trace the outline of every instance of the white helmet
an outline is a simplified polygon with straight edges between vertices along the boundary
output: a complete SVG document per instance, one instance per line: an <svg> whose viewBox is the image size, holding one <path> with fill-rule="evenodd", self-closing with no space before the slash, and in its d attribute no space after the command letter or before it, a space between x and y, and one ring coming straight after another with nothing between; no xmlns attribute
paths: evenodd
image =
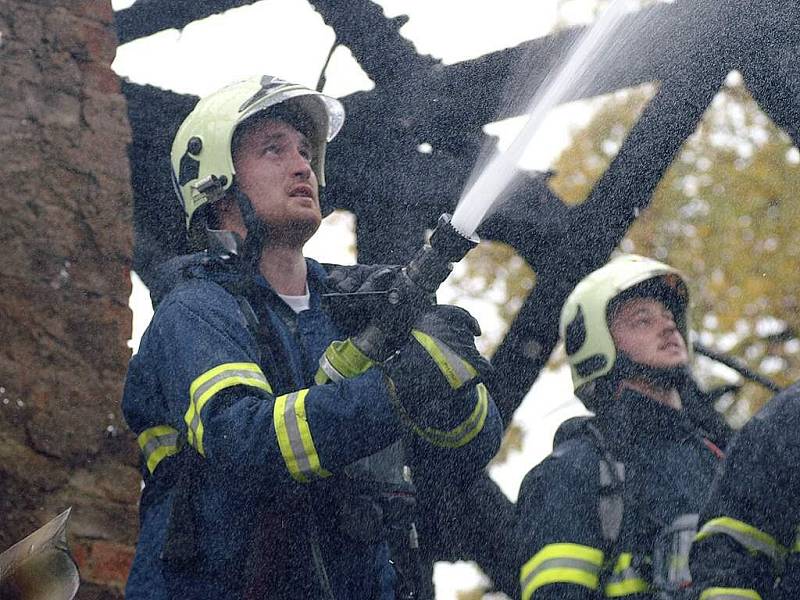
<svg viewBox="0 0 800 600"><path fill-rule="evenodd" d="M342 127L344 119L344 110L340 101L303 86L265 75L229 85L201 99L182 123L174 139L171 151L171 163L174 186L184 209L188 229L197 210L204 205L221 199L234 182L235 173L231 145L236 129L248 119L280 104L290 107L308 121L311 129L307 134L314 151L311 165L321 187L325 184L324 169L326 143L333 139Z"/></svg>
<svg viewBox="0 0 800 600"><path fill-rule="evenodd" d="M690 352L688 329L689 295L683 276L676 269L655 260L636 255L628 254L616 258L587 276L575 287L562 308L560 322L560 335L564 341L576 394L584 400L594 392L593 382L611 373L617 361L617 351L608 326L609 308L613 301L628 291L648 283L654 284L646 295L662 293L669 298L675 322Z"/></svg>

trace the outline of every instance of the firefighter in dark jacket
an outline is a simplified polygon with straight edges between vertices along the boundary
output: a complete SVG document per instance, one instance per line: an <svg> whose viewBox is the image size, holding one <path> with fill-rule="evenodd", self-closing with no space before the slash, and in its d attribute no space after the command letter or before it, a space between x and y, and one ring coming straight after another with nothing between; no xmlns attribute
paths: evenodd
<svg viewBox="0 0 800 600"><path fill-rule="evenodd" d="M325 148L342 125L343 111L338 101L301 86L267 76L233 84L201 100L179 128L172 147L172 171L191 239L206 250L165 265L157 310L129 367L123 401L124 414L142 449L144 484L140 507L140 534L125 596L130 600L263 598L394 599L402 576L398 556L390 556L387 541L395 513L411 491L404 453L405 443L430 460L440 460L445 474L455 477L482 468L498 448L501 432L499 416L480 375L489 367L474 347L477 324L468 313L454 307L436 307L422 317L394 356L381 364L374 364L351 343L339 320L320 302L331 275L319 264L302 256L302 248L321 223L318 185L323 185ZM356 267L336 272L333 282L356 278L368 285L374 273ZM400 532L413 542L413 528Z"/></svg>
<svg viewBox="0 0 800 600"><path fill-rule="evenodd" d="M554 452L528 474L522 484L517 507L517 534L520 587L522 600L585 600L603 598L669 598L688 583L688 547L696 531L697 514L710 484L721 452L687 413L683 395L688 377L688 291L680 274L666 264L633 255L620 256L579 282L563 307L560 324L576 394L596 416L572 419L561 425L554 443Z"/></svg>
<svg viewBox="0 0 800 600"><path fill-rule="evenodd" d="M727 451L725 460L712 486L711 493L700 514L700 529L692 549L690 567L695 581L696 597L705 600L784 600L800 598L800 481L797 474L800 461L800 386L795 384L777 395L749 421L733 439Z"/></svg>

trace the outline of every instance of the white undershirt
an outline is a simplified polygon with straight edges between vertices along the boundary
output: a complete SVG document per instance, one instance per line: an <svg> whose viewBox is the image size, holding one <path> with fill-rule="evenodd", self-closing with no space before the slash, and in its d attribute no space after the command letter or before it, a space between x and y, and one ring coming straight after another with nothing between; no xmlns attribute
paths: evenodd
<svg viewBox="0 0 800 600"><path fill-rule="evenodd" d="M297 314L310 308L310 294L307 283L306 284L305 294L299 296L278 294L281 299Z"/></svg>

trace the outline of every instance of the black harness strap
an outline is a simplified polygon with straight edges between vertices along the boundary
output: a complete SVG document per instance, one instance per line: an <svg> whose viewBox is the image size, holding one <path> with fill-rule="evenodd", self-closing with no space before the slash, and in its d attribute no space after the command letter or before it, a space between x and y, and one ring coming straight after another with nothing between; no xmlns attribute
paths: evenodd
<svg viewBox="0 0 800 600"><path fill-rule="evenodd" d="M236 299L248 324L248 329L255 339L260 353L260 365L272 387L275 395L299 389L304 386L304 382L295 380L290 370L287 378L284 370L278 370L278 364L289 364L288 353L280 344L280 339L273 328L266 304L258 294L259 288L252 282L252 278L242 278L246 281L239 281L224 286ZM300 533L308 542L311 560L324 600L336 600L331 587L321 548L319 531L316 514L309 509L309 519L305 523L305 529ZM310 508L312 504L309 492L305 490L303 496L305 506ZM274 347L277 342L279 349L276 353Z"/></svg>

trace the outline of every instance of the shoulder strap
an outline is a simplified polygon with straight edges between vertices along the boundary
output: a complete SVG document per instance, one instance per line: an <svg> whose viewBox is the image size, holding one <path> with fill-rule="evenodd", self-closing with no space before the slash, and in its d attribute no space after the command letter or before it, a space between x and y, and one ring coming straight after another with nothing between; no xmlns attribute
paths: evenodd
<svg viewBox="0 0 800 600"><path fill-rule="evenodd" d="M599 495L597 508L606 554L610 555L615 546L621 530L624 508L625 465L614 458L600 429L593 423L591 418L586 418L581 420L580 424L571 429L571 436L564 439L554 448L552 456L557 457L566 454L583 440L588 439L594 448L598 456Z"/></svg>
<svg viewBox="0 0 800 600"><path fill-rule="evenodd" d="M590 422L586 424L586 429L590 434L599 453L599 466L600 494L598 500L598 512L603 538L606 545L606 553L610 554L618 539L621 529L624 511L625 464L616 460L611 453L603 435L596 425Z"/></svg>
<svg viewBox="0 0 800 600"><path fill-rule="evenodd" d="M277 368L276 353L284 352L280 340L273 330L265 302L256 302L255 308L249 298L256 299L255 286L241 281L220 283L236 300L247 322L248 329L256 341L260 354L260 365L267 378L272 384L276 393L300 387L301 382L289 381ZM316 513L311 511L303 529L297 533L299 538L305 537L308 544L317 584L324 600L335 600L322 554ZM302 493L307 505L311 504L309 491L305 489ZM280 364L290 364L287 359Z"/></svg>
<svg viewBox="0 0 800 600"><path fill-rule="evenodd" d="M245 283L237 278L233 280L227 279L218 282L224 289L234 297L246 321L248 330L255 340L259 351L260 357L259 363L267 379L277 393L293 386L298 387L294 381L286 381L285 375L277 370L277 364L288 364L288 361L276 361L277 355L283 352L278 336L272 331L272 325L264 302L251 302L256 298L255 285Z"/></svg>

